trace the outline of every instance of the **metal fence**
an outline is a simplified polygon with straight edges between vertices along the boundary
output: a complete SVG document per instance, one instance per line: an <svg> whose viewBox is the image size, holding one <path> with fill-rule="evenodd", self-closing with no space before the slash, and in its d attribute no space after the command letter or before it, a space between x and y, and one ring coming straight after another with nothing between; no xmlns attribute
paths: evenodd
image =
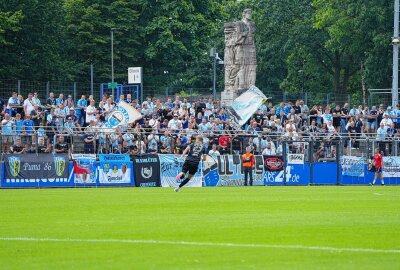
<svg viewBox="0 0 400 270"><path fill-rule="evenodd" d="M4 79L0 81L0 97L4 99L8 99L14 91L26 98L29 92L38 92L39 98L44 102L48 97L50 92L54 92L56 97L62 93L66 96L71 95L76 102L82 95L93 95L95 100L100 100L100 87L101 83L94 83L94 84L79 82L45 81L10 80ZM274 104L281 102L294 102L300 99L310 106L317 105L338 104L342 106L345 102L354 105L358 105L362 104L362 100L356 95L335 95L331 92L319 93L310 92L298 93L294 93L277 90L275 91L264 91L264 94L271 99ZM212 88L184 87L159 87L148 85L143 87L143 97L154 97L162 99L176 96L187 97L192 102L197 101L200 97L207 98L213 98L213 93ZM368 104L376 105L380 103L390 104L390 98L385 96L378 95L374 92L369 91ZM217 97L219 98L223 89L217 89Z"/></svg>
<svg viewBox="0 0 400 270"><path fill-rule="evenodd" d="M30 134L24 133L9 135L2 135L0 141L1 153L6 154L14 151L15 145L19 144L25 149L21 153L29 152L38 154L43 153L55 153L57 149L56 145L61 143L67 145L65 148L67 153L125 153L138 155L148 153L172 153L181 154L185 146L198 134L203 134L207 152L215 145L220 154L241 154L245 152L245 147L249 146L254 154L283 155L290 153L305 154L305 161L316 162L337 162L340 156L347 155L368 158L374 154L375 149L379 148L385 156L400 156L400 138L396 137L382 141L376 140L373 134L358 134L352 139L346 136L310 136L300 133L295 136L285 133L269 133L261 132L249 134L244 131L240 132L227 130L216 133L206 133L195 130L168 131L161 133L144 129L134 129L122 130L111 133L102 132L101 128L95 129L86 129L86 131L42 127L38 127ZM93 134L93 142L88 142L86 134ZM123 136L130 133L132 136Z"/></svg>

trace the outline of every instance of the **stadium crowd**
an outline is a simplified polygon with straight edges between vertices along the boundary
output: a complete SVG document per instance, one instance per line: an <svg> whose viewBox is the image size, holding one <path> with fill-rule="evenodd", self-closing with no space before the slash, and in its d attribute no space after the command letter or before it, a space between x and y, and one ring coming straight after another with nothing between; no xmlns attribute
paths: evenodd
<svg viewBox="0 0 400 270"><path fill-rule="evenodd" d="M308 141L320 139L320 143L314 144L313 154L314 159L325 158L336 158L336 141L344 138L346 149L356 149L360 147L359 138L368 138L377 141L380 148L390 152L392 143L398 144L400 130L400 107L393 108L382 104L370 108L366 106L349 106L348 102L341 106L314 106L310 108L301 99L294 102L282 102L275 105L271 102L262 105L240 131L233 130L229 124L229 117L225 110L224 104L217 100L200 98L191 104L186 97L182 99L178 96L164 100L148 97L141 103L129 95L122 95L116 99L111 96L104 95L100 101L95 101L92 96L87 97L83 94L77 102L69 95L59 94L57 98L52 92L45 101L39 100L37 92L29 93L26 99L14 91L7 101L0 99L2 152L15 154L30 153L70 152L72 145L83 144L83 153L123 153L134 154L157 153L171 153L180 154L196 134L202 134L205 138L204 142L210 155L218 155L229 153L241 154L248 145L254 154L280 155L284 152L299 153L307 153ZM138 110L143 118L128 126L121 126L111 133L103 129L104 121L120 100L123 100Z"/></svg>

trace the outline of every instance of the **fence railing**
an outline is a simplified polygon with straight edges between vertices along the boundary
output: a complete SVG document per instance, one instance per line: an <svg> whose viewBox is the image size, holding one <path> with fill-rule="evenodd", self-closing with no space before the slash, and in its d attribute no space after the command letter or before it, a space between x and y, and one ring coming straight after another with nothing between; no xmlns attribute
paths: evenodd
<svg viewBox="0 0 400 270"><path fill-rule="evenodd" d="M14 91L26 98L29 92L38 92L38 96L43 102L49 97L49 93L52 92L57 96L62 93L64 96L71 95L76 102L82 95L93 95L95 100L100 100L100 95L101 83L78 82L58 81L36 81L20 80L0 79L0 97L7 100L10 96L10 93ZM271 97L274 103L294 101L300 99L310 106L315 105L338 104L342 105L346 103L359 106L363 102L357 98L350 95L334 95L330 92L321 93L313 92L293 93L279 90L273 91L268 91L261 89L267 97ZM190 87L172 87L170 86L164 87L144 85L143 90L143 98L150 97L156 97L162 99L179 95L182 97L187 97L192 103L201 97L205 98L212 97L212 88ZM369 98L369 104L371 102L376 95L371 94ZM218 100L223 89L219 88L217 94Z"/></svg>
<svg viewBox="0 0 400 270"><path fill-rule="evenodd" d="M368 158L373 155L375 149L379 148L382 153L387 156L400 156L400 137L387 138L383 140L377 139L375 134L358 133L351 137L345 134L321 135L309 133L255 132L224 130L223 131L203 132L196 130L168 130L163 132L153 131L146 129L118 129L114 132L110 133L98 127L88 127L83 130L60 127L37 127L28 133L3 134L0 138L1 153L33 153L37 154L44 153L90 153L94 154L109 153L142 155L148 153L170 153L181 154L186 146L195 140L196 135L202 135L207 152L213 148L221 154L243 154L248 145L254 154L275 155L283 155L289 153L304 154L307 161L335 161L339 156L348 155Z"/></svg>

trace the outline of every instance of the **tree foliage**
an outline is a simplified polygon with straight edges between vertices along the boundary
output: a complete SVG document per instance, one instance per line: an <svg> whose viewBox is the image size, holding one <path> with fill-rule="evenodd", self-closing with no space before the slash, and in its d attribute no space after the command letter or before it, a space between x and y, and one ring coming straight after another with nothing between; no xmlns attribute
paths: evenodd
<svg viewBox="0 0 400 270"><path fill-rule="evenodd" d="M264 92L281 91L292 93L310 92L314 93L331 92L338 96L361 92L363 80L366 86L378 88L391 87L391 51L390 42L393 18L393 5L391 0L247 0L239 1L217 0L119 0L113 1L97 0L9 0L0 3L0 77L9 79L90 81L90 64L94 64L96 82L106 82L111 80L111 67L110 38L111 28L118 28L114 33L114 49L115 81L122 82L127 81L127 68L131 66L144 66L145 84L161 89L166 87L187 88L210 88L212 84L212 67L209 52L211 47L215 47L222 58L224 47L223 22L240 20L243 8L253 8L253 16L257 26L256 40L258 64L257 84ZM223 86L223 71L219 66L218 75L218 85Z"/></svg>

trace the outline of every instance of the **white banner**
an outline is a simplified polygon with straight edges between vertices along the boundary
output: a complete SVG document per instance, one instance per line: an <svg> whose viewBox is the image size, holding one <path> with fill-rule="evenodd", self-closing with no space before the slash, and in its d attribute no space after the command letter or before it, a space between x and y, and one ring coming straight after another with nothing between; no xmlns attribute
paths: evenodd
<svg viewBox="0 0 400 270"><path fill-rule="evenodd" d="M242 126L247 122L263 103L267 98L258 88L254 86L250 86L249 90L248 90L235 99L231 107L232 110L228 111L233 115L235 122Z"/></svg>
<svg viewBox="0 0 400 270"><path fill-rule="evenodd" d="M303 165L304 163L304 154L288 154L287 157L287 163L290 164L298 164Z"/></svg>
<svg viewBox="0 0 400 270"><path fill-rule="evenodd" d="M128 84L141 84L142 82L142 67L132 67L128 68Z"/></svg>
<svg viewBox="0 0 400 270"><path fill-rule="evenodd" d="M384 163L383 166L383 177L386 178L396 178L400 177L400 157L394 156L386 156L382 158Z"/></svg>
<svg viewBox="0 0 400 270"><path fill-rule="evenodd" d="M183 179L176 180L176 176L181 172L184 161L179 159L181 155L163 154L165 155L159 155L160 160L160 164L161 186L164 187L178 187L183 180ZM192 178L184 187L202 187L202 179L201 164L199 164L199 168L196 174Z"/></svg>

